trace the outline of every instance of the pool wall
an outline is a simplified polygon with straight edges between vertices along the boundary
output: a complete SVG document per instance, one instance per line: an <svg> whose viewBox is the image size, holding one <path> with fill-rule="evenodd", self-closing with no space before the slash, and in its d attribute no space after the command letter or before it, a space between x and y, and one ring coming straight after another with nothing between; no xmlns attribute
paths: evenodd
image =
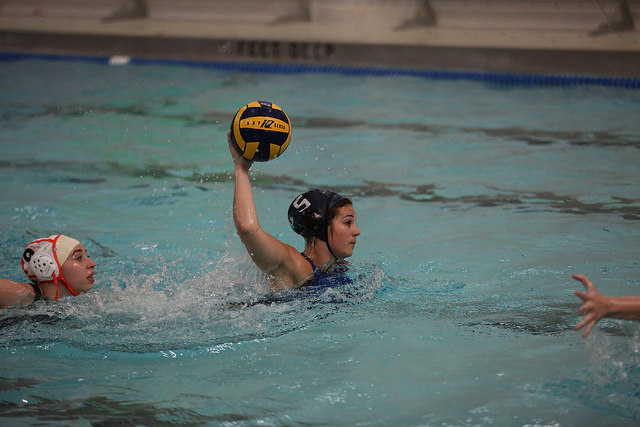
<svg viewBox="0 0 640 427"><path fill-rule="evenodd" d="M351 0L264 1L248 0L221 2L210 0L188 0L177 2L162 0L114 1L80 0L5 0L0 5L0 50L7 52L112 56L119 55L151 59L352 67L379 67L400 70L414 69L548 74L577 74L640 77L640 34L636 23L640 21L640 5L635 1L542 1L532 2L508 0L481 1Z"/></svg>

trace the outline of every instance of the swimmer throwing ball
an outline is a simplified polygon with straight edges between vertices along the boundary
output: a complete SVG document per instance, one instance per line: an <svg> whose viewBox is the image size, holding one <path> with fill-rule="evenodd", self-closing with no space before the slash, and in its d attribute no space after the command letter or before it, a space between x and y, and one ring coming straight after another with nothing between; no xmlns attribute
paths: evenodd
<svg viewBox="0 0 640 427"><path fill-rule="evenodd" d="M238 235L257 267L269 276L271 289L276 290L329 283L336 283L330 278L345 273L345 258L352 256L360 231L356 224L356 214L351 200L331 191L325 190L311 190L297 196L290 205L288 213L289 222L294 231L305 238L305 246L302 252L289 245L282 242L261 228L259 223L248 171L253 163L243 157L234 146L228 133L229 150L233 159L235 172L235 185L233 205L233 216Z"/></svg>

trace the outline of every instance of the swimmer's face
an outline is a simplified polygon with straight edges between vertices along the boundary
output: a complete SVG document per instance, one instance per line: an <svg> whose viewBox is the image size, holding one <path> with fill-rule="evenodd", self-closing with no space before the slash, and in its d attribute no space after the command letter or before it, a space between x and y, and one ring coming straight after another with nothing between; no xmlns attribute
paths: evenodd
<svg viewBox="0 0 640 427"><path fill-rule="evenodd" d="M360 231L356 224L356 214L353 205L349 204L339 208L338 212L329 226L328 233L328 238L331 249L338 258L346 258L352 256L356 242L357 236L360 236Z"/></svg>
<svg viewBox="0 0 640 427"><path fill-rule="evenodd" d="M76 245L67 259L61 267L63 276L74 290L79 293L83 293L88 291L92 288L95 281L94 278L94 269L96 264L88 255L85 246L81 243Z"/></svg>

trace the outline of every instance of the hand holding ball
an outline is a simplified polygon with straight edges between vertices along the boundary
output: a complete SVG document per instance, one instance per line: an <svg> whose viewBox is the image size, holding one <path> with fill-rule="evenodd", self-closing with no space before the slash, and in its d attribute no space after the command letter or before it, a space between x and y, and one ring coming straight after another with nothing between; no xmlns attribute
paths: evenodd
<svg viewBox="0 0 640 427"><path fill-rule="evenodd" d="M257 101L248 104L239 109L232 120L230 132L231 141L240 154L249 161L266 161L274 159L283 153L288 146L291 138L291 125L288 117L282 108L270 102L264 101Z"/></svg>

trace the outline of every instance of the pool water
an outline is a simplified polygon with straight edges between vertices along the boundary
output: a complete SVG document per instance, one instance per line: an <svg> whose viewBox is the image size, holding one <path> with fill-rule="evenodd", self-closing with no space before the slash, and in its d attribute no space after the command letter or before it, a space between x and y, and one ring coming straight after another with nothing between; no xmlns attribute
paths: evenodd
<svg viewBox="0 0 640 427"><path fill-rule="evenodd" d="M94 291L75 298L0 311L0 424L5 425L385 425L636 425L640 420L640 322L602 320L586 340L571 328L580 320L572 273L586 273L605 295L640 295L639 245L640 241L640 91L595 85L543 86L408 76L324 72L265 72L165 64L111 66L99 61L21 59L0 61L0 175L2 183L0 277L23 281L18 258L31 239L60 232L82 240L98 266ZM334 189L353 199L362 233L351 264L352 286L317 292L293 292L272 296L237 238L231 216L233 184L226 134L232 116L241 105L260 98L283 106L293 123L293 141L281 158L252 167L254 191L262 226L276 237L301 249L303 240L291 231L286 219L287 206L298 193L314 187Z"/></svg>

